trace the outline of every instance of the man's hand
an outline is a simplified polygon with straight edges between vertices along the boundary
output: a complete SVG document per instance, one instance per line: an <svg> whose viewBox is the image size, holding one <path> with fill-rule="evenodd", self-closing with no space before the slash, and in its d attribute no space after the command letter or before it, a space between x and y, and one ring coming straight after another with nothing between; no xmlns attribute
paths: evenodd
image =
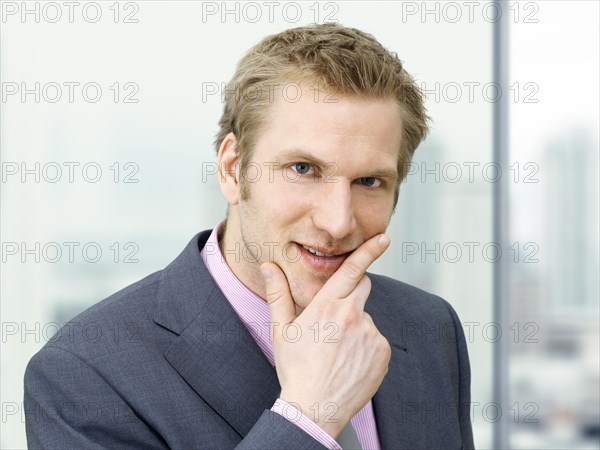
<svg viewBox="0 0 600 450"><path fill-rule="evenodd" d="M277 375L282 388L280 398L299 407L304 414L315 422L335 439L347 423L372 397L380 386L387 371L392 350L386 338L378 331L371 318L363 309L371 289L370 279L363 274L367 269L387 248L390 241L386 235L377 235L365 242L350 255L323 286L303 312L297 317L295 306L285 275L275 263L264 263L261 267L266 284L266 289L272 322L280 324L273 327L273 346Z"/></svg>

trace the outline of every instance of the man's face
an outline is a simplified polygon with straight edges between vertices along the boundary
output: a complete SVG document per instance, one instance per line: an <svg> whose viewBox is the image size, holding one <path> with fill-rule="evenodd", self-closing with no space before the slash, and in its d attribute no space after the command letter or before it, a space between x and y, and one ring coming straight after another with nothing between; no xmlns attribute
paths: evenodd
<svg viewBox="0 0 600 450"><path fill-rule="evenodd" d="M226 255L227 262L240 280L261 297L265 298L264 284L259 268L264 261L274 261L286 275L298 312L304 309L327 280L340 266L344 259L367 239L386 230L393 211L394 189L397 182L397 163L401 137L400 111L394 99L377 100L348 96L336 96L336 103L325 102L326 94L318 95L303 84L303 94L297 102L286 101L280 97L272 104L266 126L258 136L249 168L242 182L247 184L248 197L243 200L239 194L239 186L226 188L224 192L230 204L230 209L224 241L225 250L230 251L238 244L237 258ZM310 248L323 254L336 256L318 256L305 249Z"/></svg>

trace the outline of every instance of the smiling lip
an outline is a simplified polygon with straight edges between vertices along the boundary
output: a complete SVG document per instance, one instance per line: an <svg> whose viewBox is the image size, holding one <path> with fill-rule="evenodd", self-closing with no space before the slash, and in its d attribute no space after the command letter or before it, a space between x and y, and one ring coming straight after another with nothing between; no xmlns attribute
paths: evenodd
<svg viewBox="0 0 600 450"><path fill-rule="evenodd" d="M311 269L318 272L330 274L334 273L340 267L343 262L352 252L339 253L332 256L318 256L305 249L303 245L296 242L293 242L301 256L301 260ZM315 249L313 246L305 246L308 247ZM319 253L329 254L325 252L321 252Z"/></svg>

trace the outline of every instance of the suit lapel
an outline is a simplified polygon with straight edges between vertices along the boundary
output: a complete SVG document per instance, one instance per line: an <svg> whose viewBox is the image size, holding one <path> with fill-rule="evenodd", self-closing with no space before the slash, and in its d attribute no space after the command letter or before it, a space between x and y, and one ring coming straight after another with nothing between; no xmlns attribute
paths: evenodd
<svg viewBox="0 0 600 450"><path fill-rule="evenodd" d="M416 359L416 347L406 342L401 332L401 319L395 316L391 303L399 300L390 298L381 289L377 289L377 284L372 276L372 293L365 306L365 311L371 315L375 324L379 330L390 342L392 352L388 371L380 387L372 399L373 406L380 442L382 449L407 449L414 448L420 440L421 429L418 404L421 376L419 363Z"/></svg>
<svg viewBox="0 0 600 450"><path fill-rule="evenodd" d="M199 249L204 246L210 232L205 232L194 238L182 253L165 271L159 292L155 322L180 335L165 354L165 358L192 388L199 395L243 437L248 433L265 409L270 409L280 393L280 387L275 371L233 309L217 287L201 259Z"/></svg>

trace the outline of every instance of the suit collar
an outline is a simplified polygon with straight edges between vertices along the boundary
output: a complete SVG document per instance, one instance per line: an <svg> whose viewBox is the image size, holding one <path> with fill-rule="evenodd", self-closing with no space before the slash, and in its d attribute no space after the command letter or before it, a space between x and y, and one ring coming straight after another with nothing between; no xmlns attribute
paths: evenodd
<svg viewBox="0 0 600 450"><path fill-rule="evenodd" d="M206 230L194 236L177 258L172 262L161 272L154 315L154 320L157 324L178 334L188 327L201 311L210 296L217 287L201 259L200 250L205 244L212 230Z"/></svg>
<svg viewBox="0 0 600 450"><path fill-rule="evenodd" d="M165 353L165 357L173 367L197 393L242 436L246 435L265 410L271 408L281 390L275 371L212 278L202 260L200 253L210 234L209 230L196 235L183 251L162 273L154 319L157 324L179 335L175 342Z"/></svg>

